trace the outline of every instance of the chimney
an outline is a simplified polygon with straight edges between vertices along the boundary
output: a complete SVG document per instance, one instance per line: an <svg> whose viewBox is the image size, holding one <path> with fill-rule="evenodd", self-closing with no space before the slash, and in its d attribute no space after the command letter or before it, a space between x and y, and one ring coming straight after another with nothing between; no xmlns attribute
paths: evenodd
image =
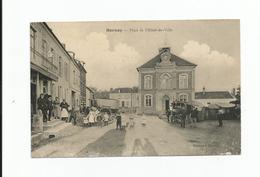
<svg viewBox="0 0 260 177"><path fill-rule="evenodd" d="M159 48L159 53L165 52L166 51L170 52L171 50L171 48L169 47L161 47L163 48Z"/></svg>
<svg viewBox="0 0 260 177"><path fill-rule="evenodd" d="M72 58L75 59L75 52L71 51L68 51L69 54L72 55Z"/></svg>
<svg viewBox="0 0 260 177"><path fill-rule="evenodd" d="M205 86L203 86L203 95L205 95Z"/></svg>
<svg viewBox="0 0 260 177"><path fill-rule="evenodd" d="M83 68L85 64L85 62L84 61L81 61Z"/></svg>

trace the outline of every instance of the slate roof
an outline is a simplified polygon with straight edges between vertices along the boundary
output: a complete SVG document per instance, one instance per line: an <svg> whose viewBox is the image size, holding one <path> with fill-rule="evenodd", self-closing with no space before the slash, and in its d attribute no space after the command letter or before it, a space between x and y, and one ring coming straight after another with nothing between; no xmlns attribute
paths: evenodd
<svg viewBox="0 0 260 177"><path fill-rule="evenodd" d="M86 86L86 90L87 88L90 92L94 93L94 91L90 88Z"/></svg>
<svg viewBox="0 0 260 177"><path fill-rule="evenodd" d="M113 89L114 90L110 92L112 93L137 93L138 92L138 88L117 88Z"/></svg>
<svg viewBox="0 0 260 177"><path fill-rule="evenodd" d="M195 95L195 99L231 99L233 98L231 94L227 91L214 91L210 92L206 91L205 93L201 92L196 92Z"/></svg>
<svg viewBox="0 0 260 177"><path fill-rule="evenodd" d="M186 60L182 58L171 53L171 56L170 61L172 62L176 62L174 63L178 66L197 66L197 65ZM154 68L158 62L159 64L161 60L160 55L162 54L159 54L144 64L139 67L138 66L138 70L140 68Z"/></svg>

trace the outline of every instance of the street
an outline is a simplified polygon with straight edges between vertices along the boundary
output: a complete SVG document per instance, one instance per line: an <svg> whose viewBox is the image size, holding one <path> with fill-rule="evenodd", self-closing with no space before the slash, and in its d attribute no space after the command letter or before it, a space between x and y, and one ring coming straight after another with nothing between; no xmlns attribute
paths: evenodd
<svg viewBox="0 0 260 177"><path fill-rule="evenodd" d="M217 121L205 121L197 123L197 128L191 128L188 126L184 129L177 125L169 124L166 120L160 119L156 116L144 116L134 115L134 120L135 124L133 128L127 127L125 131L115 130L115 122L114 122L104 127L90 127L90 128L75 126L69 126L60 132L60 136L56 138L50 139L39 146L32 149L32 157L78 157L131 156L151 156L190 155L205 155L240 154L240 122L236 120L225 120L222 128L217 127ZM129 114L122 114L124 124L129 121Z"/></svg>

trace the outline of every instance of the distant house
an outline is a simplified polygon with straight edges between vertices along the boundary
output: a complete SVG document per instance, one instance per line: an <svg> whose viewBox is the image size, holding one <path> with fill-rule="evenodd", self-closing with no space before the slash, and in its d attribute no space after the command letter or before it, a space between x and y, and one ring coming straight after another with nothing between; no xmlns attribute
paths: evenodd
<svg viewBox="0 0 260 177"><path fill-rule="evenodd" d="M94 96L94 92L91 88L87 87L86 88L86 106L93 106L94 104L94 98L95 100Z"/></svg>
<svg viewBox="0 0 260 177"><path fill-rule="evenodd" d="M231 94L230 92L226 91L205 91L205 89L204 87L202 92L195 92L195 101L206 107L208 107L210 105L216 104L220 106L222 105L224 106L228 106L232 100L233 101L236 100Z"/></svg>
<svg viewBox="0 0 260 177"><path fill-rule="evenodd" d="M202 92L195 92L195 96L194 105L198 105L201 109L199 116L199 120L212 119L216 119L217 117L217 109L220 107L224 108L226 113L230 113L230 110L228 110L234 106L234 105L229 102L236 100L229 91L205 91L205 89L204 87ZM229 118L231 116L227 114Z"/></svg>
<svg viewBox="0 0 260 177"><path fill-rule="evenodd" d="M111 90L109 94L109 98L111 99L115 99L119 101L119 107L124 108L131 108L135 109L135 108L139 107L139 105L140 97L138 92L138 88L134 87L135 88L116 88Z"/></svg>

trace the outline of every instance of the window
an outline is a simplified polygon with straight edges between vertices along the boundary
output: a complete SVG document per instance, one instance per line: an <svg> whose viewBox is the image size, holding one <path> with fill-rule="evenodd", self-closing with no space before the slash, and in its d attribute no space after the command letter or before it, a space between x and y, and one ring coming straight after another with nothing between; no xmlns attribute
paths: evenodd
<svg viewBox="0 0 260 177"><path fill-rule="evenodd" d="M68 80L69 71L68 70L68 65L69 64L65 63L65 72L64 70L65 79Z"/></svg>
<svg viewBox="0 0 260 177"><path fill-rule="evenodd" d="M31 27L30 30L30 46L32 50L31 53L31 58L35 58L35 54L36 40L36 30L35 29Z"/></svg>
<svg viewBox="0 0 260 177"><path fill-rule="evenodd" d="M48 53L48 59L52 64L54 61L55 55L55 51L52 47Z"/></svg>
<svg viewBox="0 0 260 177"><path fill-rule="evenodd" d="M76 74L74 69L73 71L73 82L75 85L76 81Z"/></svg>
<svg viewBox="0 0 260 177"><path fill-rule="evenodd" d="M62 86L59 86L58 89L58 97L61 98L62 96Z"/></svg>
<svg viewBox="0 0 260 177"><path fill-rule="evenodd" d="M62 76L62 59L63 58L59 57L59 75Z"/></svg>
<svg viewBox="0 0 260 177"><path fill-rule="evenodd" d="M144 78L144 89L152 89L152 76L150 75L146 75Z"/></svg>
<svg viewBox="0 0 260 177"><path fill-rule="evenodd" d="M182 74L180 74L179 77L179 88L182 89L187 89L188 87L188 74L184 73Z"/></svg>
<svg viewBox="0 0 260 177"><path fill-rule="evenodd" d="M49 81L45 80L43 82L43 92L44 94L48 93L48 82Z"/></svg>
<svg viewBox="0 0 260 177"><path fill-rule="evenodd" d="M42 40L42 54L45 59L47 56L47 42L44 40Z"/></svg>
<svg viewBox="0 0 260 177"><path fill-rule="evenodd" d="M160 78L161 78L161 89L170 89L171 87L171 78L169 74L167 73L163 73L165 74L162 74Z"/></svg>
<svg viewBox="0 0 260 177"><path fill-rule="evenodd" d="M150 95L145 95L145 106L147 107L151 107L152 105L152 96Z"/></svg>
<svg viewBox="0 0 260 177"><path fill-rule="evenodd" d="M186 94L180 94L179 97L179 101L184 102L188 102L188 95Z"/></svg>

